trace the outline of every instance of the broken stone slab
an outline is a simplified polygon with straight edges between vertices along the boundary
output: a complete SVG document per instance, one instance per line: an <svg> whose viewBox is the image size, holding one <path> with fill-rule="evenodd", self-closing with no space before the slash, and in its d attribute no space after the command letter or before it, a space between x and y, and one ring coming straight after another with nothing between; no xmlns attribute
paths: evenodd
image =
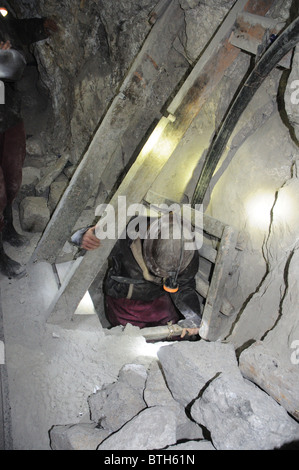
<svg viewBox="0 0 299 470"><path fill-rule="evenodd" d="M289 416L285 409L272 398L249 381L227 374L222 374L210 382L200 398L195 401L191 409L191 414L194 420L206 427L210 431L212 443L217 450L269 450L278 448L299 438L299 424Z"/></svg>
<svg viewBox="0 0 299 470"><path fill-rule="evenodd" d="M50 431L50 445L52 450L96 450L98 446L109 434L109 432L105 430L97 428L95 423L78 423L80 424L62 425L54 426Z"/></svg>
<svg viewBox="0 0 299 470"><path fill-rule="evenodd" d="M172 444L176 443L176 427L177 421L175 412L172 409L165 406L155 406L142 411L135 417L127 423L117 432L108 437L104 442L99 445L98 450L149 450L162 449Z"/></svg>
<svg viewBox="0 0 299 470"><path fill-rule="evenodd" d="M30 232L43 232L48 223L50 219L50 213L49 209L47 205L47 200L42 197L34 197L31 196L24 198L20 205L20 222L23 230Z"/></svg>
<svg viewBox="0 0 299 470"><path fill-rule="evenodd" d="M127 364L120 370L117 382L110 384L89 397L88 402L92 421L96 422L104 429L112 431L117 431L126 423L135 416L142 410L146 408L146 406L143 395L147 374L145 366L133 364Z"/></svg>
<svg viewBox="0 0 299 470"><path fill-rule="evenodd" d="M39 182L36 187L36 191L37 195L41 196L49 187L56 178L61 174L70 158L70 154L64 154L64 155L57 159L58 160L48 167L44 175Z"/></svg>
<svg viewBox="0 0 299 470"><path fill-rule="evenodd" d="M256 384L271 396L287 410L291 414L297 419L299 418L299 366L291 363L291 350L288 364L277 353L266 346L263 341L258 341L241 353L239 360L239 365L242 375Z"/></svg>
<svg viewBox="0 0 299 470"><path fill-rule="evenodd" d="M168 406L173 403L175 406L179 407L179 405L173 398L167 386L164 378L159 364L157 361L153 361L149 368L148 373L148 377L146 382L146 386L144 392L144 399L148 407L160 405L161 406Z"/></svg>
<svg viewBox="0 0 299 470"><path fill-rule="evenodd" d="M177 416L177 428L176 433L177 437L177 441L184 440L188 440L203 439L203 433L200 426L189 419L186 414L184 407L174 400L166 384L162 371L158 362L154 361L150 366L148 372L148 376L144 393L144 399L148 407L160 405L161 406L167 406L173 409Z"/></svg>
<svg viewBox="0 0 299 470"><path fill-rule="evenodd" d="M198 397L200 391L215 375L221 372L226 372L241 379L241 373L239 369L233 345L228 343L214 342L208 342L201 340L196 342L176 343L169 346L162 347L158 352L158 357L161 363L163 371L165 375L167 384L175 400L176 400L185 407Z"/></svg>

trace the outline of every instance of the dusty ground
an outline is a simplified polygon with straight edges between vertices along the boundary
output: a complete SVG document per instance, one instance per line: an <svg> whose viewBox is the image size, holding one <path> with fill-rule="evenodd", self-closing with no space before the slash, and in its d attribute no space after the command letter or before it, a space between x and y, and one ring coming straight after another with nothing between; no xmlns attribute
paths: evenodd
<svg viewBox="0 0 299 470"><path fill-rule="evenodd" d="M104 385L115 381L122 366L127 363L136 363L149 364L156 356L156 349L154 345L148 345L141 336L130 333L122 334L119 327L109 331L102 328L97 315L77 315L72 328L64 328L57 325L48 324L46 320L47 310L57 289L57 283L51 266L46 263L39 263L29 269L26 276L18 280L10 280L2 276L0 282L5 342L5 349L11 417L11 431L14 450L43 450L50 449L49 431L53 425L78 423L82 420L89 420L87 400L88 396ZM27 248L19 249L6 246L7 254L24 263L29 259L39 238L39 234L25 234L31 239Z"/></svg>

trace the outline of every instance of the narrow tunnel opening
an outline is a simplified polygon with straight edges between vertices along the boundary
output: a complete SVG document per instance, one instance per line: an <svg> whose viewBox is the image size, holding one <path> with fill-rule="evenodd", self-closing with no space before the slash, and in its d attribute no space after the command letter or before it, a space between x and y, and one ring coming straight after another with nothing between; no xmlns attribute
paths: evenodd
<svg viewBox="0 0 299 470"><path fill-rule="evenodd" d="M277 0L266 2L214 0L212 4L194 1L134 0L114 6L109 2L30 2L13 0L6 5L10 14L20 19L53 18L60 28L26 49L27 66L18 87L22 100L21 114L25 123L26 147L22 184L12 206L16 230L28 240L22 247L14 247L5 239L1 253L19 261L26 269L24 276L0 275L0 449L42 449L188 451L234 449L280 449L295 444L299 434L298 373L298 221L292 205L298 197L297 163L298 159L298 112L294 98L299 47L269 74L241 116L221 156L208 189L199 220L190 206L205 156L231 104L248 76L249 57L253 63L260 46L265 53L271 45L270 34L278 35L299 16L294 2ZM167 303L166 311L181 315L164 323L162 337L146 340L145 329L131 323L114 325L106 317L104 287L107 278L108 262L117 240L102 239L99 249L83 252L70 241L73 232L96 225L95 235L103 229L95 223L98 206L110 204L118 221L122 214L118 198L126 196L127 208L139 203L147 212L149 205L190 209L192 232L200 225L203 243L194 250L199 261L196 269L187 263L176 293L178 276L183 260L182 242L166 259L174 262L164 275L154 262L141 270L142 278L156 287L158 276L175 304L175 313ZM134 256L124 245L119 249L113 280L119 310L140 287L124 255ZM182 341L174 327L180 318L194 332ZM201 305L196 311L179 298L184 288L189 299L195 294ZM149 299L146 286L137 299L144 306ZM134 214L125 213L123 229Z"/></svg>

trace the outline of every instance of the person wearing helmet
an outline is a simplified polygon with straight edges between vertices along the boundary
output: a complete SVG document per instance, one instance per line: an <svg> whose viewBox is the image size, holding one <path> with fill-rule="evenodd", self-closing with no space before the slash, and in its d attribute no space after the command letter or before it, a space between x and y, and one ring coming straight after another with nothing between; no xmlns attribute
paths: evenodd
<svg viewBox="0 0 299 470"><path fill-rule="evenodd" d="M149 219L145 236L134 238L127 236L117 241L109 257L109 268L104 283L105 305L107 318L112 326L131 324L140 328L165 325L169 323L178 324L183 328L182 336L188 335L197 335L201 324L203 299L196 291L195 276L198 271L199 261L198 250L186 250L186 242L183 237L173 237L174 230L181 230L181 221L177 222L175 217L162 216L161 218ZM95 226L74 233L72 240L75 244L88 251L99 248L101 242L95 235ZM162 234L164 225L170 225L170 236L163 239Z"/></svg>
<svg viewBox="0 0 299 470"><path fill-rule="evenodd" d="M46 38L58 29L56 24L52 19L44 18L18 19L13 17L3 5L0 9L0 75L1 85L4 85L5 100L0 105L0 271L4 276L13 277L19 275L22 271L21 265L9 257L4 251L3 242L7 242L13 246L21 246L25 240L18 234L13 225L12 204L20 188L22 179L22 169L26 153L26 138L25 129L21 114L21 98L17 89L17 81L21 79L26 63L23 47Z"/></svg>

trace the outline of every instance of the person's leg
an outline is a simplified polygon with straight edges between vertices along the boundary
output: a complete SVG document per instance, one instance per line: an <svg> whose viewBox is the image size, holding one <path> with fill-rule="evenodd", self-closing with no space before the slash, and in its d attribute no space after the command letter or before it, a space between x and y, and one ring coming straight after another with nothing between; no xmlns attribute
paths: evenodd
<svg viewBox="0 0 299 470"><path fill-rule="evenodd" d="M7 207L7 197L5 175L2 166L4 161L3 156L3 151L4 135L0 133L0 273L8 277L13 277L18 276L24 272L23 268L20 264L13 260L5 253L3 245L3 231L5 227L5 211Z"/></svg>
<svg viewBox="0 0 299 470"><path fill-rule="evenodd" d="M12 204L20 189L22 181L22 170L26 152L26 140L25 129L22 121L15 126L7 130L4 135L2 157L2 170L4 175L6 190L7 203L3 213L5 222L5 226L3 230L3 240L9 243L13 246L22 246L26 239L15 231L13 221Z"/></svg>

